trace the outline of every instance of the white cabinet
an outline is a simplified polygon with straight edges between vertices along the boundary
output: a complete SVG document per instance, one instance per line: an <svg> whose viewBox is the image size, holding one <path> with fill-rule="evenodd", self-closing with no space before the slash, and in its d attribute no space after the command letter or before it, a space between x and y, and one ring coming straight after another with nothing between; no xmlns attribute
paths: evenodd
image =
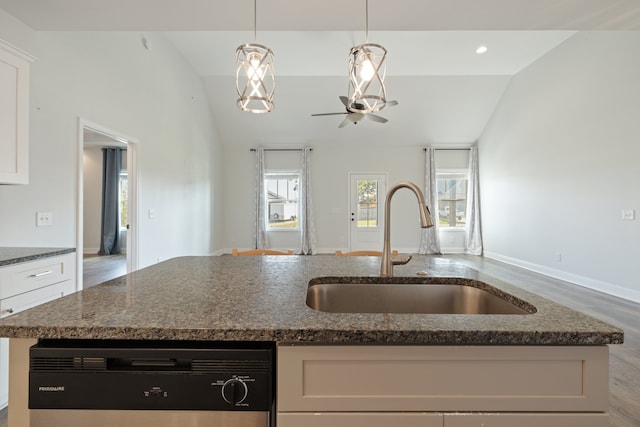
<svg viewBox="0 0 640 427"><path fill-rule="evenodd" d="M444 418L442 414L428 413L392 413L378 412L374 413L358 412L352 413L287 413L278 415L277 427L362 427L443 427Z"/></svg>
<svg viewBox="0 0 640 427"><path fill-rule="evenodd" d="M10 45L0 40L0 154L0 184L28 184L29 146L29 68L33 57Z"/></svg>
<svg viewBox="0 0 640 427"><path fill-rule="evenodd" d="M595 427L608 427L608 346L360 346L338 345L278 345L277 391L278 427L294 426L299 418L310 420L301 424L317 427L339 427L348 425L348 417L354 417L354 425L367 425L367 419L383 414L387 417L407 417L406 425L457 427L559 426L576 425Z"/></svg>
<svg viewBox="0 0 640 427"><path fill-rule="evenodd" d="M5 317L18 312L52 300L71 293L75 292L75 253L70 253L62 255L44 258L33 261L0 267L0 318ZM6 406L8 398L8 339L2 338L0 342L0 408Z"/></svg>
<svg viewBox="0 0 640 427"><path fill-rule="evenodd" d="M529 413L507 414L466 414L444 414L444 427L511 427L515 426L520 427L567 427L571 426L588 427L609 427L608 414L561 414L557 413L551 414Z"/></svg>

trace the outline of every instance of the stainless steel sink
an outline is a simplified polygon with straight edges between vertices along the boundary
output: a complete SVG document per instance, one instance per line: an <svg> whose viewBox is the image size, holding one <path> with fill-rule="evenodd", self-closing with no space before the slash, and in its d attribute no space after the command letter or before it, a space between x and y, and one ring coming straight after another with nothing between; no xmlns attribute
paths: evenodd
<svg viewBox="0 0 640 427"><path fill-rule="evenodd" d="M517 314L522 315L536 313L536 308L526 302L503 292L485 283L467 279L431 278L415 280L411 283L399 283L403 278L357 278L318 278L309 282L306 303L312 309L325 312L342 313L409 313L432 314ZM397 283L389 283L390 279Z"/></svg>

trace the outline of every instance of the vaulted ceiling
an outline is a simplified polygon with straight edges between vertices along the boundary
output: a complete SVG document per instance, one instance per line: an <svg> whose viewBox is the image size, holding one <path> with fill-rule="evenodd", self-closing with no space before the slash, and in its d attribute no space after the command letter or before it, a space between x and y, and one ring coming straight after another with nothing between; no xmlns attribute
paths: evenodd
<svg viewBox="0 0 640 427"><path fill-rule="evenodd" d="M387 82L388 99L399 100L399 105L382 112L390 121L384 125L366 121L338 129L342 116L311 117L312 113L343 111L338 96L347 92L347 54L352 46L365 42L365 0L257 0L257 42L269 46L275 53L276 93L274 113L258 115L240 112L235 106L234 64L236 46L254 41L253 0L50 0L0 0L0 8L37 30L163 32L203 79L217 128L224 142L230 144L352 144L377 142L383 144L470 143L478 138L513 76L579 31L602 30L640 30L640 2L632 0L369 0L368 41L383 44L388 51ZM481 44L488 46L488 52L479 56L474 50Z"/></svg>

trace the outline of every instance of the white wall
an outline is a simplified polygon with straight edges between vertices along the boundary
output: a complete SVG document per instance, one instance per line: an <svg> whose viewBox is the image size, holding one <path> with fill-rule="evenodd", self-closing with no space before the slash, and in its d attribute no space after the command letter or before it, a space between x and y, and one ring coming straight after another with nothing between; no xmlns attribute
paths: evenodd
<svg viewBox="0 0 640 427"><path fill-rule="evenodd" d="M0 10L0 36L37 57L31 71L30 182L27 186L0 186L0 246L76 246L76 229L78 132L77 125L79 117L140 140L138 151L139 191L139 266L143 267L156 261L180 255L211 253L221 239L212 225L221 226L219 219L212 219L220 192L212 182L222 165L218 143L201 81L172 46L159 34L147 34L152 50L143 49L140 33L60 32L33 32ZM53 211L53 226L35 228L35 214L37 210ZM151 208L156 212L152 220L147 214Z"/></svg>
<svg viewBox="0 0 640 427"><path fill-rule="evenodd" d="M596 32L578 34L515 76L479 142L480 179L485 250L488 255L640 302L639 264L640 256L640 222L637 217L640 206L640 125L640 32ZM636 221L621 221L621 209L636 209Z"/></svg>
<svg viewBox="0 0 640 427"><path fill-rule="evenodd" d="M412 181L423 188L424 160L423 150L418 146L406 147L392 147L370 146L363 143L346 146L335 146L328 142L317 141L311 144L313 151L311 155L312 185L318 253L328 253L348 247L349 207L348 200L349 182L348 173L388 173L388 187L400 181ZM227 144L224 148L224 224L223 244L226 249L236 247L245 248L252 247L253 235L254 166L255 154L244 147L237 147ZM415 197L410 191L402 189L394 195L391 211L392 220L391 237L392 246L404 252L417 252L420 241L419 215ZM294 244L278 246L285 237L274 237L270 236L272 247L299 249L298 240Z"/></svg>

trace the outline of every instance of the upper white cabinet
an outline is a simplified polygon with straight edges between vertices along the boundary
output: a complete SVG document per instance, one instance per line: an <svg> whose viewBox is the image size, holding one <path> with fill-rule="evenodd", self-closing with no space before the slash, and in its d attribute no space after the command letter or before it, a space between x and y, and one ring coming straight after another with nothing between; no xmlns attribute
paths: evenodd
<svg viewBox="0 0 640 427"><path fill-rule="evenodd" d="M0 184L28 184L29 146L29 72L30 64L34 58L22 51L0 40Z"/></svg>

